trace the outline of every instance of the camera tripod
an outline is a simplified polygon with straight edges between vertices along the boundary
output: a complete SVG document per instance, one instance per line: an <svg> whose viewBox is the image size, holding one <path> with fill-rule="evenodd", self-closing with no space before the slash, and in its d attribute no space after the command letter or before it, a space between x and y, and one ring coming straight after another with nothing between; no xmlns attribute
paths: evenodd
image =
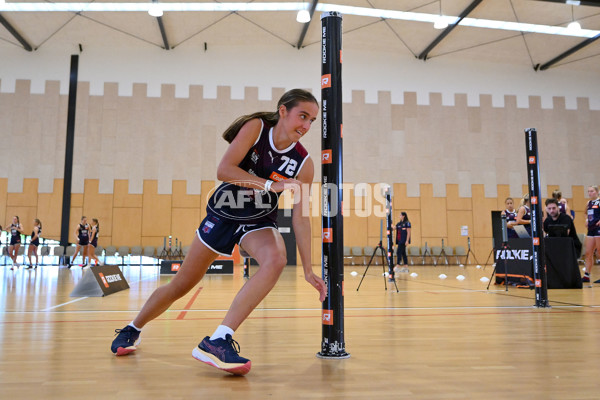
<svg viewBox="0 0 600 400"><path fill-rule="evenodd" d="M382 266L383 273L384 285L385 290L387 290L387 285L385 273L385 250L382 244L382 240L380 240L373 252L361 279L361 280L357 288L357 292L359 290L363 280L372 262L375 257L378 250L382 251L381 252ZM389 279L393 282L397 292L399 292L395 279L393 276Z"/></svg>

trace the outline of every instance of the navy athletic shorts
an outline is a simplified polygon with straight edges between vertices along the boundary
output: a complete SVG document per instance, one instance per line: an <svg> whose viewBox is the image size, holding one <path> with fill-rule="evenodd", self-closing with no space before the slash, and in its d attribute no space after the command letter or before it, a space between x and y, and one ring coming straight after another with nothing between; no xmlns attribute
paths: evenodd
<svg viewBox="0 0 600 400"><path fill-rule="evenodd" d="M197 231L198 238L211 250L223 256L231 256L233 252L235 245L240 243L244 236L250 232L262 229L278 229L277 225L271 221L267 221L254 224L242 224L228 221L214 215L209 214L202 222Z"/></svg>
<svg viewBox="0 0 600 400"><path fill-rule="evenodd" d="M16 235L18 236L11 236L10 245L12 246L17 244L21 244L21 240L20 235Z"/></svg>

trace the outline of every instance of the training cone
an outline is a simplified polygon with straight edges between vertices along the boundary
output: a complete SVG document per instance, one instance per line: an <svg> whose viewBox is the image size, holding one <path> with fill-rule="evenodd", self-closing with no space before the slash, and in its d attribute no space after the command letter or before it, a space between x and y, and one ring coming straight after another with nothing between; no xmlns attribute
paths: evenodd
<svg viewBox="0 0 600 400"><path fill-rule="evenodd" d="M440 274L438 277L441 279L446 279L447 277L448 276L444 274Z"/></svg>
<svg viewBox="0 0 600 400"><path fill-rule="evenodd" d="M463 275L459 275L455 278L460 281L465 280L465 277Z"/></svg>

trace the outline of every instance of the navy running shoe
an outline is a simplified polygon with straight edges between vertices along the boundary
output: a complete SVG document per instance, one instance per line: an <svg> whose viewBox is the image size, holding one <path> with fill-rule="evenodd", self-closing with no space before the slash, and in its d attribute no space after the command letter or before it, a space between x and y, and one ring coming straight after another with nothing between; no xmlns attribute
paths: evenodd
<svg viewBox="0 0 600 400"><path fill-rule="evenodd" d="M111 347L111 351L118 356L122 356L134 352L141 341L139 338L141 332L132 327L129 325L122 329L116 329L115 332L117 337L113 340Z"/></svg>
<svg viewBox="0 0 600 400"><path fill-rule="evenodd" d="M583 283L590 282L590 278L589 275L585 275L582 277L582 281Z"/></svg>
<svg viewBox="0 0 600 400"><path fill-rule="evenodd" d="M193 350L192 355L195 359L235 375L245 375L251 370L251 361L245 358L239 356L240 347L238 343L232 339L231 335L227 334L225 339L219 338L211 341L209 336L206 336L198 346Z"/></svg>
<svg viewBox="0 0 600 400"><path fill-rule="evenodd" d="M596 284L600 284L600 279L597 280L592 283Z"/></svg>

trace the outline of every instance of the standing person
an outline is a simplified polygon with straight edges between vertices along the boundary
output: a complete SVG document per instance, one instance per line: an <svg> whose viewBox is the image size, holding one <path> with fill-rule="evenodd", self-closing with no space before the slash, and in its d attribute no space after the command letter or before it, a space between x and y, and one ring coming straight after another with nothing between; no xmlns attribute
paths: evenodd
<svg viewBox="0 0 600 400"><path fill-rule="evenodd" d="M521 200L521 204L518 210L516 220L514 225L523 225L531 237L531 215L529 194L525 194Z"/></svg>
<svg viewBox="0 0 600 400"><path fill-rule="evenodd" d="M507 226L507 238L519 238L514 229L514 225L516 225L517 214L517 210L514 209L514 202L513 198L509 197L505 199L505 210L500 214L506 216Z"/></svg>
<svg viewBox="0 0 600 400"><path fill-rule="evenodd" d="M406 246L411 243L411 224L409 220L406 212L401 212L401 217L400 221L395 225L396 233L397 255L397 268L400 268L400 264L401 258L405 267L408 263L408 260L406 250Z"/></svg>
<svg viewBox="0 0 600 400"><path fill-rule="evenodd" d="M585 282L590 282L590 276L592 268L594 264L594 252L597 251L600 253L600 204L599 187L594 185L588 188L588 196L590 199L587 205L587 219L586 224L588 231L585 240L585 272L582 281ZM593 282L596 283L600 283L600 279Z"/></svg>
<svg viewBox="0 0 600 400"><path fill-rule="evenodd" d="M75 232L77 243L76 249L72 259L69 264L67 268L71 268L71 266L74 262L79 252L81 251L82 261L81 267L86 266L85 261L87 247L89 243L89 231L90 229L86 216L82 216L80 223L77 226Z"/></svg>
<svg viewBox="0 0 600 400"><path fill-rule="evenodd" d="M192 352L193 358L233 374L244 375L250 371L251 360L239 356L240 347L232 336L241 324L275 285L286 263L285 245L276 225L278 197L283 190L289 189L295 194L292 221L303 267L305 280L319 291L321 303L326 298L326 284L311 269L311 232L309 215L302 215L303 205L307 200L314 174L314 164L299 140L307 133L319 110L318 102L310 92L295 88L285 93L279 101L275 112L260 112L238 118L223 134L224 139L230 143L218 167L217 178L223 181L208 201L206 218L200 224L187 255L178 272L170 283L155 290L134 320L124 328L116 330L117 336L112 343L111 351L118 355L128 354L136 350L141 329L149 322L163 313L175 301L190 291L202 278L217 255L230 255L237 243L258 262L260 267L236 295L224 319L211 336L206 336ZM242 198L240 204L230 200Z"/></svg>
<svg viewBox="0 0 600 400"><path fill-rule="evenodd" d="M552 192L552 198L556 199L558 203L560 212L565 214L574 219L574 213L569 206L567 200L563 198L562 197L562 192L557 189Z"/></svg>
<svg viewBox="0 0 600 400"><path fill-rule="evenodd" d="M31 235L31 239L28 248L27 256L29 261L29 265L26 269L37 268L38 264L38 256L37 251L42 230L42 224L40 220L36 218L34 221L34 226ZM32 259L33 256L35 256L35 265L33 264Z"/></svg>
<svg viewBox="0 0 600 400"><path fill-rule="evenodd" d="M92 259L96 261L96 265L103 265L101 261L100 262L95 253L98 243L98 237L100 230L99 223L98 219L94 218L92 219L90 240L87 251L89 263L91 266Z"/></svg>
<svg viewBox="0 0 600 400"><path fill-rule="evenodd" d="M18 254L21 244L21 236L24 232L23 227L20 223L19 217L14 215L12 224L5 230L10 234L9 255L12 261L12 265L10 269L12 270L20 265L17 262L17 258Z"/></svg>

